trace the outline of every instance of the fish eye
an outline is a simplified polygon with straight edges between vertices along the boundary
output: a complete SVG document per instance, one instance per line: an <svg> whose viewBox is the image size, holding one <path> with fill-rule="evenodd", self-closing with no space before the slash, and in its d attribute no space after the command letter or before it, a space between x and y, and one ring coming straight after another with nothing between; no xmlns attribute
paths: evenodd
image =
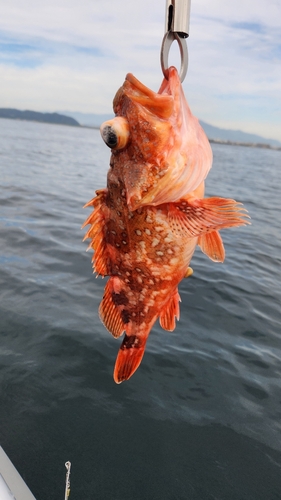
<svg viewBox="0 0 281 500"><path fill-rule="evenodd" d="M123 117L116 117L111 120L105 122L101 125L100 130L102 138L107 146L112 149L118 150L123 148L127 145L129 138L129 125L127 119Z"/></svg>
<svg viewBox="0 0 281 500"><path fill-rule="evenodd" d="M118 138L115 131L114 130L111 125L105 125L102 130L101 134L103 139L107 146L111 148L115 148L117 146L118 142Z"/></svg>

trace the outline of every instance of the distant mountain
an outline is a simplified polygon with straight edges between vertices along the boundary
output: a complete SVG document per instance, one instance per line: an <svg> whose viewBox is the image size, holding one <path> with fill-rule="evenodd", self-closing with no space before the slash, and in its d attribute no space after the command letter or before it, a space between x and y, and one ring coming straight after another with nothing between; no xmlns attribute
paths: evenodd
<svg viewBox="0 0 281 500"><path fill-rule="evenodd" d="M114 117L114 114L101 114L85 113L77 112L63 111L59 111L59 113L61 113L67 116L75 118L81 125L86 126L95 127L99 128L102 123Z"/></svg>
<svg viewBox="0 0 281 500"><path fill-rule="evenodd" d="M209 139L225 142L226 141L230 141L235 143L260 144L268 144L274 147L281 147L281 142L272 139L268 139L255 134L248 133L238 130L224 129L213 126L205 122L200 120L201 125ZM66 111L59 111L63 114L74 118L82 125L98 127L106 120L113 118L113 114L101 114L85 113Z"/></svg>
<svg viewBox="0 0 281 500"><path fill-rule="evenodd" d="M40 122L65 125L74 126L81 126L74 118L56 113L44 113L27 110L23 111L11 108L0 108L0 118L5 118L23 120L33 121Z"/></svg>
<svg viewBox="0 0 281 500"><path fill-rule="evenodd" d="M86 113L66 111L61 111L53 113L42 113L28 110L22 111L10 108L0 108L0 118L5 118L36 121L38 122L53 123L74 126L86 126L98 128L105 121L113 118L114 114L102 114ZM210 140L221 142L227 142L251 145L267 144L275 148L281 148L281 142L254 134L247 133L240 130L225 129L214 126L200 120L201 125L204 129L207 136Z"/></svg>

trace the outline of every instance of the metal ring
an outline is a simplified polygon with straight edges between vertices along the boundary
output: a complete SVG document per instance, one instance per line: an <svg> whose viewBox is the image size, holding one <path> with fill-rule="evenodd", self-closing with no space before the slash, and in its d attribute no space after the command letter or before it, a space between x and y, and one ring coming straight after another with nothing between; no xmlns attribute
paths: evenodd
<svg viewBox="0 0 281 500"><path fill-rule="evenodd" d="M168 31L164 36L162 43L160 55L161 66L164 77L168 80L168 67L169 69L168 59L170 48L174 40L176 40L178 44L180 50L181 62L181 66L180 70L179 75L181 82L183 82L185 78L187 72L188 66L188 52L186 43L186 39L180 37L176 32Z"/></svg>

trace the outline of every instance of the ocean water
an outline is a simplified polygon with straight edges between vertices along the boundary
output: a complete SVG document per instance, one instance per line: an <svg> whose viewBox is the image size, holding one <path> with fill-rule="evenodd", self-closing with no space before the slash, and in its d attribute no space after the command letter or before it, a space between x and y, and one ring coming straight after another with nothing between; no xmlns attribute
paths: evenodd
<svg viewBox="0 0 281 500"><path fill-rule="evenodd" d="M251 215L251 226L222 231L226 252L225 264L215 264L197 249L192 262L194 275L180 284L181 318L174 333L164 332L157 323L152 331L141 367L129 381L117 386L113 381L112 372L120 341L113 338L100 323L97 312L105 281L94 277L91 268L91 255L86 252L87 243L82 243L83 232L80 228L90 210L81 208L94 194L94 190L105 186L110 154L95 130L0 119L0 426L1 444L38 500L64 499L66 460L72 463L70 500L212 500L276 500L281 498L281 330L280 326L281 296L281 220L280 216L281 152L275 151L213 144L214 164L207 180L207 195L231 197L243 202Z"/></svg>

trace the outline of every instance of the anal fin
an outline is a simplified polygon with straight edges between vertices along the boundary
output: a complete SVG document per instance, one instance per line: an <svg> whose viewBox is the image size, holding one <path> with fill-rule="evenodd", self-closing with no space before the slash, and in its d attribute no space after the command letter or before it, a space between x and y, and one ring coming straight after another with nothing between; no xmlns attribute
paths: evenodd
<svg viewBox="0 0 281 500"><path fill-rule="evenodd" d="M223 262L225 258L225 251L222 239L218 231L213 231L200 236L198 240L198 244L200 247L203 253L205 253L212 261L217 262Z"/></svg>
<svg viewBox="0 0 281 500"><path fill-rule="evenodd" d="M103 298L99 307L99 312L100 318L102 322L109 332L117 339L125 330L125 326L121 316L121 312L116 304L113 299L114 290L111 277L106 284L104 292Z"/></svg>
<svg viewBox="0 0 281 500"><path fill-rule="evenodd" d="M159 322L161 326L164 330L171 331L175 330L176 324L176 319L179 320L180 314L179 302L181 301L180 296L177 288L171 297L162 310L159 316Z"/></svg>

